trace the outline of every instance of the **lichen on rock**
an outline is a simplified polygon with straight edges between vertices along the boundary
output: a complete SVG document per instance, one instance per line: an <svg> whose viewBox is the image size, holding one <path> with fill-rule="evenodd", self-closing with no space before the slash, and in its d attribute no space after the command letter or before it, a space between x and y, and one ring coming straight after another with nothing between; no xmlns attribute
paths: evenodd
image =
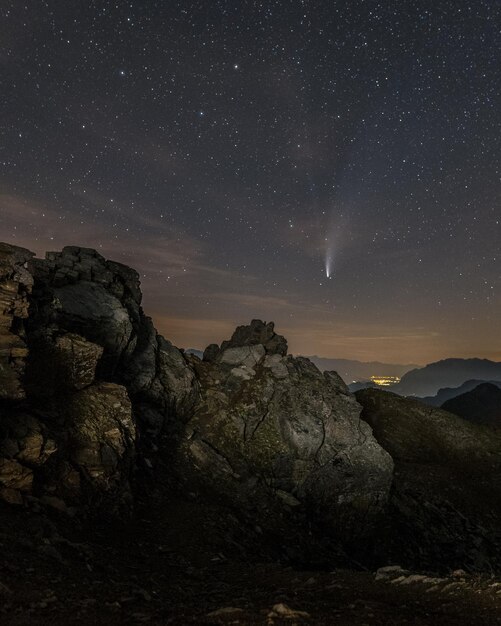
<svg viewBox="0 0 501 626"><path fill-rule="evenodd" d="M230 497L235 492L252 509L257 499L272 499L283 504L285 493L337 536L369 533L373 522L384 509L392 478L393 464L390 457L373 438L370 427L360 419L361 408L337 375L321 373L308 359L286 356L287 344L281 336L275 334L273 325L254 319L248 327L240 326L230 340L205 351L204 360L195 365L200 382L202 396L187 426L179 455L179 471L196 479L212 490Z"/></svg>

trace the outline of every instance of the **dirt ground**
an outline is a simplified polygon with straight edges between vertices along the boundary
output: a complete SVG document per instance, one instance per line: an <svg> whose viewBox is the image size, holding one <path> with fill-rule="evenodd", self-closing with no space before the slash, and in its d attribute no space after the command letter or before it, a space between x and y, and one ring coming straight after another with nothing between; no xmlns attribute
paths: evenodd
<svg viewBox="0 0 501 626"><path fill-rule="evenodd" d="M488 575L474 576L459 572L442 577L426 572L391 572L377 581L374 572L339 569L331 571L306 571L263 560L258 553L251 554L234 539L235 519L221 519L220 512L194 500L175 499L141 507L131 520L85 527L61 513L35 512L7 505L0 505L0 623L8 625L43 624L59 625L76 624L240 624L244 625L307 624L349 626L377 625L454 626L501 624L501 580Z"/></svg>

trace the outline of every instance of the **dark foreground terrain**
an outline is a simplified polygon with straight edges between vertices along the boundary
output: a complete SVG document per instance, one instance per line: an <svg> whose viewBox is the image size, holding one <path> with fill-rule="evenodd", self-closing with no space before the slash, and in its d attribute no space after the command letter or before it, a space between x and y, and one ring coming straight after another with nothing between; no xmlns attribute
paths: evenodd
<svg viewBox="0 0 501 626"><path fill-rule="evenodd" d="M39 624L317 624L348 626L371 624L454 625L501 624L501 579L488 575L468 575L460 571L441 576L425 572L387 571L376 572L344 568L331 571L312 571L264 561L248 552L237 540L236 520L221 518L220 511L193 501L176 500L145 507L128 523L79 529L75 520L69 523L64 514L27 513L4 505L0 510L0 571L1 623L12 625Z"/></svg>

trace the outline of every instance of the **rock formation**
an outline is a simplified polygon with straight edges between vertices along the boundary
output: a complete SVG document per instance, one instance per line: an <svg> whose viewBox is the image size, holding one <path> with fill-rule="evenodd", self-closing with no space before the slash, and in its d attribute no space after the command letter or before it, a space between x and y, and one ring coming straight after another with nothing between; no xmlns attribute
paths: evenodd
<svg viewBox="0 0 501 626"><path fill-rule="evenodd" d="M172 468L181 482L203 485L218 497L236 501L243 511L255 510L258 503L278 516L301 510L324 524L337 536L367 534L372 522L384 510L392 478L392 460L375 441L368 426L359 418L360 407L336 373L321 373L309 360L287 356L287 340L274 332L274 324L253 320L249 326L238 327L230 340L207 348L203 360L184 354L157 334L150 319L143 314L137 272L105 259L93 250L69 246L59 253L48 253L45 260L33 259L30 252L6 246L2 250L2 286L5 303L3 334L5 342L3 397L22 401L23 419L18 420L20 407L4 408L1 483L5 497L15 502L25 494L56 497L73 506L105 498L122 500L127 497L138 450L143 461L157 444L160 432L167 433L168 445L163 454L172 455Z"/></svg>
<svg viewBox="0 0 501 626"><path fill-rule="evenodd" d="M395 464L395 474L387 521L386 538L380 537L387 553L402 562L423 567L466 567L471 570L499 569L501 565L501 544L499 530L501 526L501 486L498 479L501 468L501 436L488 427L470 423L450 413L380 390L369 389L356 392L356 397L363 407L362 418L370 424L377 440L391 455Z"/></svg>
<svg viewBox="0 0 501 626"><path fill-rule="evenodd" d="M1 459L0 464L0 495L10 502L21 502L27 495L50 501L58 507L96 505L106 502L112 509L130 496L130 479L134 465L136 432L130 400L126 389L112 380L113 370L129 346L134 322L139 318L139 293L136 273L115 264L106 267L107 272L99 272L105 261L93 251L69 248L58 254L48 254L46 262L32 258L32 253L3 244L0 260L1 289L11 297L5 298L3 336L11 352L4 354L0 394L5 400L0 406Z"/></svg>
<svg viewBox="0 0 501 626"><path fill-rule="evenodd" d="M22 381L27 353L24 328L24 321L27 317L29 304L28 297L31 292L33 281L33 277L27 269L27 262L32 258L33 254L27 250L0 243L0 399L15 400L23 398L25 394L23 388Z"/></svg>
<svg viewBox="0 0 501 626"><path fill-rule="evenodd" d="M373 558L434 568L438 565L501 568L499 471L501 467L501 436L488 428L467 422L451 414L386 392L369 389L353 395L335 372L321 372L309 359L288 355L286 339L275 332L274 324L257 320L236 329L230 340L208 346L201 359L178 349L158 334L142 309L138 273L120 264L108 261L93 250L71 246L38 260L28 251L0 243L0 498L12 504L52 507L70 514L128 511L146 484L170 488L236 516L237 523L254 535L248 540L266 543L265 534L286 549L302 541L311 558L321 555L327 563L338 548L368 562Z"/></svg>
<svg viewBox="0 0 501 626"><path fill-rule="evenodd" d="M178 470L180 474L229 499L238 497L243 508L255 509L258 502L263 507L277 505L305 510L339 536L367 534L372 523L385 508L391 482L393 465L390 457L375 441L367 424L360 420L360 407L339 376L333 372L323 374L307 359L287 356L287 343L282 336L275 334L273 326L254 319L250 325L238 327L231 339L205 350L203 362L196 360L194 366L203 394L186 428L179 452Z"/></svg>

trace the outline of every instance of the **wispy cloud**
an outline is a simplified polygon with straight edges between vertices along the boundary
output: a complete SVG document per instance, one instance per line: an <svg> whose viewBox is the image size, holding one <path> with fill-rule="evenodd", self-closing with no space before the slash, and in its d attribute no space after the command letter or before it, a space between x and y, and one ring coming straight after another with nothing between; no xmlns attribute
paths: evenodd
<svg viewBox="0 0 501 626"><path fill-rule="evenodd" d="M116 225L115 220L103 219L98 212L93 219L85 216L71 219L64 211L57 211L26 196L0 193L0 239L12 244L28 248L43 257L46 251L60 249L68 244L95 248L106 257L114 259L137 269L142 277L144 288L151 301L165 300L164 292L178 293L179 289L201 294L214 292L222 288L231 290L231 286L237 284L241 287L255 281L253 276L213 264L211 252L201 241L177 227L172 227L159 219L147 218L131 206L116 214L116 220L123 218L144 222L141 229L124 229L122 224ZM100 207L104 199L101 193L90 191L88 199L91 206Z"/></svg>

